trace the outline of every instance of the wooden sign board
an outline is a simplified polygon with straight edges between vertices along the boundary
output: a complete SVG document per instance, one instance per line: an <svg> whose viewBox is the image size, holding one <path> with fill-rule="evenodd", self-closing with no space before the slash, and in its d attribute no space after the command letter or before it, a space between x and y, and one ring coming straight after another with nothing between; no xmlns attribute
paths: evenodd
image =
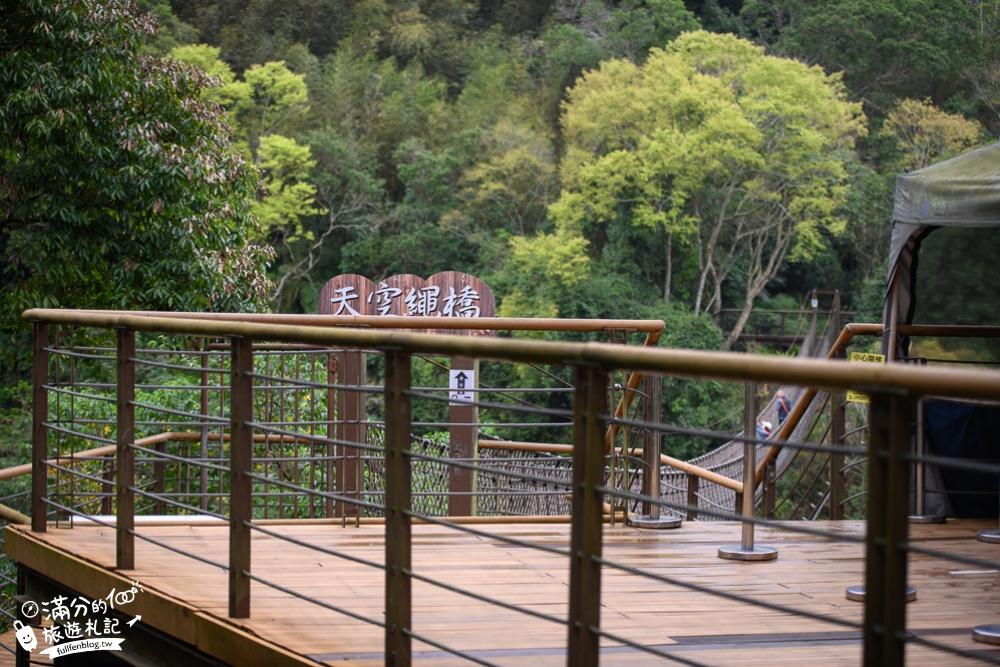
<svg viewBox="0 0 1000 667"><path fill-rule="evenodd" d="M413 317L468 318L470 328L461 330L414 328L405 331L471 336L494 336L496 331L476 328L475 319L495 316L495 300L491 289L480 279L460 272L448 271L433 275L425 280L410 274L396 275L377 282L356 274L340 275L327 282L320 291L318 314L374 318L392 316ZM478 433L477 383L478 359L454 357L449 372L450 455L455 458L467 459L476 457ZM476 475L472 470L449 465L449 515L466 516L475 514ZM331 402L331 415L354 415L338 424L338 438L343 442L365 443L364 398L359 401L357 412L353 412L345 397L356 392L338 390L335 404ZM360 448L338 445L341 456L336 479L338 493L348 496L361 493L355 481L360 478L357 471L361 469ZM365 385L363 352L340 352L338 382L346 387ZM346 516L346 505L340 503L337 516ZM352 355L360 359L349 365Z"/></svg>
<svg viewBox="0 0 1000 667"><path fill-rule="evenodd" d="M449 271L435 274L425 280L412 274L396 275L376 283L363 276L355 274L343 274L328 281L320 291L319 313L323 315L457 317L468 318L491 317L495 316L495 299L491 289L480 279L461 272ZM472 329L463 331L445 330L440 332L464 335L494 335L493 332Z"/></svg>

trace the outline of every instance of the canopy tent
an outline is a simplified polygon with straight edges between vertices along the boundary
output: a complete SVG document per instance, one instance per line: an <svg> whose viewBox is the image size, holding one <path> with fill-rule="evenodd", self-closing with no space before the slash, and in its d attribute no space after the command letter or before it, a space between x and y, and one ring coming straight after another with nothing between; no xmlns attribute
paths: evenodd
<svg viewBox="0 0 1000 667"><path fill-rule="evenodd" d="M883 321L889 334L883 338L883 351L890 360L906 355L909 340L897 335L898 325L912 323L915 301L914 295L917 260L921 243L930 232L941 227L997 227L1000 232L1000 142L896 178L887 295Z"/></svg>
<svg viewBox="0 0 1000 667"><path fill-rule="evenodd" d="M898 326L912 323L917 309L918 263L922 244L927 240L927 251L941 247L941 243L927 238L932 231L944 228L995 228L1000 235L1000 142L898 177L896 183L888 280L883 322L887 336L883 336L883 351L890 362L908 357L910 345L908 337L898 334ZM1000 408L930 401L916 421L923 424L931 452L939 456L995 463L1000 453ZM930 514L970 517L997 517L998 483L996 475L928 465L925 496ZM959 293L945 295L966 307L973 298L993 300L996 292L988 284L987 267L978 267L972 272L974 285ZM962 257L954 257L949 264L938 264L934 270L946 273L949 279L966 269ZM974 318L983 315L969 307L969 314ZM989 247L1000 248L1000 243L989 239ZM921 301L926 302L934 295L922 294ZM941 323L921 321L915 324ZM923 315L932 314L924 307Z"/></svg>

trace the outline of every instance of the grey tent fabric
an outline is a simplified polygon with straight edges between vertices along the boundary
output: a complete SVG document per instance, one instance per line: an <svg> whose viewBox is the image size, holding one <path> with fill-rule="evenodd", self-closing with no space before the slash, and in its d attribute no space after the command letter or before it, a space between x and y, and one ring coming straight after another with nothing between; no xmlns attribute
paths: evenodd
<svg viewBox="0 0 1000 667"><path fill-rule="evenodd" d="M911 323L913 308L913 288L917 256L921 242L931 231L940 227L1000 227L1000 142L898 177L896 181L887 294L883 321L886 326ZM884 336L883 351L889 353L890 340L896 340L896 347L893 356L903 356L909 344L904 337Z"/></svg>
<svg viewBox="0 0 1000 667"><path fill-rule="evenodd" d="M934 243L933 231L945 227L996 227L1000 233L1000 142L911 173L898 176L896 182L889 270L883 323L887 335L883 336L883 352L896 360L909 354L909 341L906 336L898 335L898 326L913 323L917 295L915 295L918 259L922 242ZM950 515L979 515L980 508L951 507L950 494L956 492L961 499L974 490L965 479L944 479L944 471L933 465L926 469L925 500L929 503L925 509ZM962 436L953 448L962 454L938 451L938 455L968 457L969 438ZM947 434L956 429L947 426L937 432ZM997 503L993 500L985 503L995 511ZM991 461L996 459L996 451L990 451ZM990 427L996 428L995 418ZM929 425L934 430L936 422Z"/></svg>
<svg viewBox="0 0 1000 667"><path fill-rule="evenodd" d="M893 221L917 225L966 226L998 226L997 213L1000 207L1000 142L998 142L922 169L897 177Z"/></svg>

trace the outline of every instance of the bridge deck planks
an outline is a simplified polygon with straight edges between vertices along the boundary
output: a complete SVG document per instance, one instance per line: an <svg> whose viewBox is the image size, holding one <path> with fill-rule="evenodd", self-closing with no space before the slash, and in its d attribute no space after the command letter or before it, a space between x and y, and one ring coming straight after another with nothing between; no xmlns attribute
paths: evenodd
<svg viewBox="0 0 1000 667"><path fill-rule="evenodd" d="M143 621L212 652L236 644L250 644L239 664L253 664L255 641L275 647L283 664L384 665L382 628L296 598L257 582L252 585L252 618L228 621L227 574L218 568L175 553L140 539L136 541L136 570L117 573L122 578L141 582L146 592L134 604ZM602 629L685 659L708 665L797 665L806 659L822 665L860 665L860 634L852 628L730 600L605 567L602 583ZM845 599L845 588L862 583L864 545L763 527L756 529L756 543L778 547L779 559L764 563L742 563L717 558L718 547L740 542L739 524L687 522L680 529L653 533L619 525L605 527L604 557L685 584L703 586L857 625L862 621L863 605ZM415 525L413 567L418 574L555 617L565 618L568 595L568 562L565 557L439 526ZM444 645L469 652L491 664L529 667L565 664L566 628L417 581L413 585L414 631ZM919 599L907 606L908 629L917 635L1000 661L1000 649L974 642L970 637L973 626L1000 623L1000 573L913 554L908 568ZM253 535L253 573L371 620L380 623L385 605L381 569L299 547L259 532ZM115 540L113 528L78 525L72 529L52 527L42 535L21 529L8 537L8 548L21 562L90 596L113 575ZM379 565L385 560L383 526L344 527L327 524L269 526L273 530ZM994 562L1000 561L1000 547L975 540L977 530L995 527L995 522L951 522L945 525L911 525L911 540L927 547ZM224 526L199 525L139 526L138 533L224 564L228 558L228 529ZM569 526L517 524L476 527L520 540L564 550L568 547ZM602 642L602 663L615 665L665 664L664 659L606 640ZM907 655L909 665L978 664L912 644ZM429 665L471 664L420 641L413 642L414 663ZM820 523L808 527L859 538L862 523ZM82 561L71 581L60 577L62 560ZM151 598L182 611L170 614L149 602Z"/></svg>

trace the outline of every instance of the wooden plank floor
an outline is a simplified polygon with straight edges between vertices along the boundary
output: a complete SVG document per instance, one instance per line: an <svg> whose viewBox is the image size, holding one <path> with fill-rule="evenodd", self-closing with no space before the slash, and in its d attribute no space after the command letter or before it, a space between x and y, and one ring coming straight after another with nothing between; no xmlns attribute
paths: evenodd
<svg viewBox="0 0 1000 667"><path fill-rule="evenodd" d="M99 597L115 583L140 582L144 590L129 611L154 627L237 664L383 665L384 601L380 565L385 558L383 526L277 525L267 528L351 557L354 561L301 547L265 534L253 534L253 574L322 601L325 608L260 583L253 583L251 619L227 620L227 573L143 540L136 540L136 570L114 573L114 529L95 526L52 528L44 534L8 528L7 549L16 559L86 595ZM698 665L737 665L860 665L860 633L849 624L860 624L864 605L845 599L845 588L863 583L863 545L785 531L777 527L757 528L755 542L779 549L777 561L748 563L718 559L718 547L740 543L739 524L686 522L680 529L656 532L606 525L604 558L678 582L665 583L607 567L602 578L602 629ZM414 525L413 567L416 574L560 619L565 618L568 593L568 558L490 537L429 525ZM413 586L414 632L434 643L467 652L489 664L519 667L565 664L566 626L512 611L419 581ZM997 571L914 554L909 561L910 580L919 597L907 606L907 628L914 635L966 651L979 658L959 658L911 643L906 664L927 666L1000 663L1000 649L971 640L973 626L1000 623L1000 575ZM996 527L996 522L952 521L944 525L912 525L909 538L920 546L1000 563L1000 547L975 540L978 530ZM139 533L210 560L228 561L228 529L224 526L201 525L139 526ZM568 549L569 526L555 524L476 526L478 530L562 550ZM607 639L602 642L602 665L677 664ZM430 643L414 641L414 663L445 666L471 664ZM812 619L689 589L697 585L812 614ZM863 523L808 523L836 535L862 535Z"/></svg>

